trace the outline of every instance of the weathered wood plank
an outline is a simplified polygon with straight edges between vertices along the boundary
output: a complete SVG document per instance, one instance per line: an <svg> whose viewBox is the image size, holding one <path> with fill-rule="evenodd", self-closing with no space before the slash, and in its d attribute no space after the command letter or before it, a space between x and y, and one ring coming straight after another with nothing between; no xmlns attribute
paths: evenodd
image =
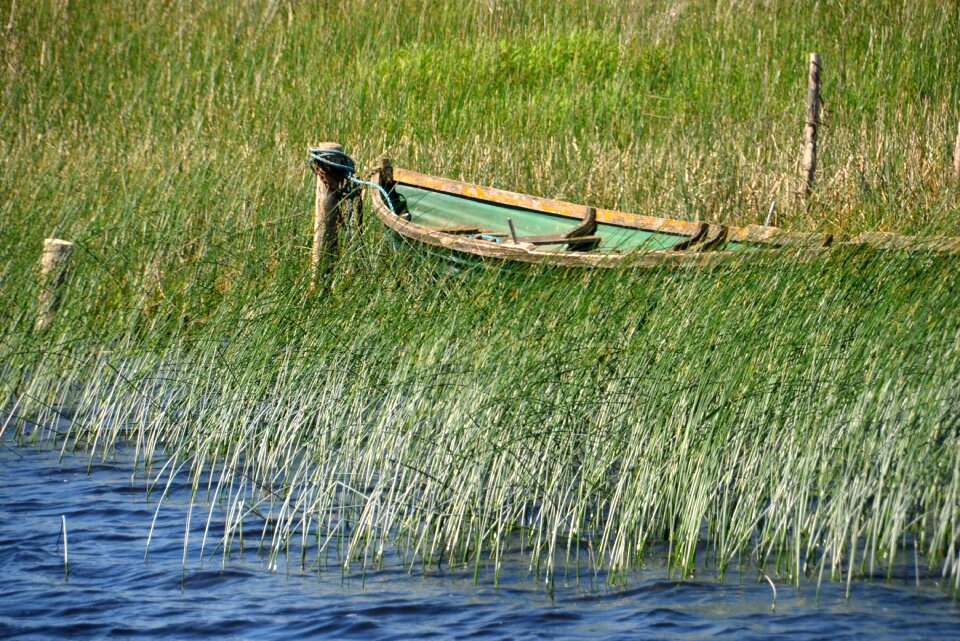
<svg viewBox="0 0 960 641"><path fill-rule="evenodd" d="M582 246L599 243L602 239L598 236L587 236L569 237L562 235L543 235L541 236L526 236L517 238L517 243L527 243L535 246L554 245L573 245Z"/></svg>

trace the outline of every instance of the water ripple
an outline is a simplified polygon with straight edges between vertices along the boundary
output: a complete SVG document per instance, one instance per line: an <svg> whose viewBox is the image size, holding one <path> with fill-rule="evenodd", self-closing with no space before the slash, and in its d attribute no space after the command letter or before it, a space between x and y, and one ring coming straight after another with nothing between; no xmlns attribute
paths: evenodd
<svg viewBox="0 0 960 641"><path fill-rule="evenodd" d="M525 573L520 561L512 571L505 566L501 586L473 585L471 571L433 570L429 575L409 572L394 558L382 571L341 575L339 568L300 571L299 561L283 562L272 572L254 545L224 561L216 546L215 523L201 562L200 545L206 526L207 510L194 510L186 569L182 565L188 483L177 483L160 510L144 498L145 484L131 481L129 468L101 462L88 467L83 458L66 456L61 464L58 452L0 447L0 563L5 573L0 586L0 638L31 639L281 639L298 638L427 640L432 639L581 639L587 641L626 639L890 639L960 639L960 606L935 589L915 589L909 570L896 569L890 584L882 579L855 583L851 600L844 599L844 585L826 584L817 597L815 586L781 588L774 611L769 586L734 578L721 583L712 578L678 581L654 564L636 574L626 588L611 588L591 576L559 586L553 595ZM60 534L61 514L68 518L70 573L65 581ZM157 518L148 556L144 561L146 538L156 512Z"/></svg>

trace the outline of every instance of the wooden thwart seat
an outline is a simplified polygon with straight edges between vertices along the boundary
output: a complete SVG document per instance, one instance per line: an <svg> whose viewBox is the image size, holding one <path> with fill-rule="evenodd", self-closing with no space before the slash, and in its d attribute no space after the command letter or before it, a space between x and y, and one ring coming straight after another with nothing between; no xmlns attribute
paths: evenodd
<svg viewBox="0 0 960 641"><path fill-rule="evenodd" d="M518 243L525 243L537 246L545 245L566 244L572 249L575 247L581 250L586 251L580 247L593 246L600 243L603 238L593 235L574 238L567 238L559 235L552 235L521 237L516 238Z"/></svg>
<svg viewBox="0 0 960 641"><path fill-rule="evenodd" d="M684 240L677 243L671 247L671 251L682 251L687 249L703 240L709 229L710 225L707 223L700 223L699 229L695 233Z"/></svg>
<svg viewBox="0 0 960 641"><path fill-rule="evenodd" d="M596 214L596 209L590 207L581 222L575 227L564 233L532 236L524 236L515 238L517 243L527 243L537 246L541 245L566 244L570 250L583 251L589 251L599 245L602 239L598 236L594 235L597 229Z"/></svg>
<svg viewBox="0 0 960 641"><path fill-rule="evenodd" d="M464 226L457 227L441 228L436 230L442 233L456 235L466 235L486 233L478 227Z"/></svg>

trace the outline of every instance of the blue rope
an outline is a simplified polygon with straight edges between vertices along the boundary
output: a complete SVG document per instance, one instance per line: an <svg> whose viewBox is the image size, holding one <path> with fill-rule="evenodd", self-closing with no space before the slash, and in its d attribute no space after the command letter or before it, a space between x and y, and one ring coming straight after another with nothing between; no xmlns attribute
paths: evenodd
<svg viewBox="0 0 960 641"><path fill-rule="evenodd" d="M357 185L373 187L379 190L384 197L384 201L392 214L396 215L392 202L388 193L382 186L370 181L364 180L355 176L355 165L352 159L342 151L330 149L310 148L309 150L311 162L315 162L344 171L348 180Z"/></svg>

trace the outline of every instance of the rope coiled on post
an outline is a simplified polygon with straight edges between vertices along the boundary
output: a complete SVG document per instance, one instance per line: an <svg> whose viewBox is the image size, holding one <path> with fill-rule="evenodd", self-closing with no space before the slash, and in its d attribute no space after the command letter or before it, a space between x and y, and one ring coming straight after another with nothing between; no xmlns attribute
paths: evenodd
<svg viewBox="0 0 960 641"><path fill-rule="evenodd" d="M309 148L311 169L329 186L327 179L320 167L324 167L328 170L334 170L342 174L342 178L361 188L365 186L378 189L384 197L384 201L392 214L397 215L390 197L382 186L370 181L359 178L355 173L355 163L347 154L340 150L335 149Z"/></svg>

